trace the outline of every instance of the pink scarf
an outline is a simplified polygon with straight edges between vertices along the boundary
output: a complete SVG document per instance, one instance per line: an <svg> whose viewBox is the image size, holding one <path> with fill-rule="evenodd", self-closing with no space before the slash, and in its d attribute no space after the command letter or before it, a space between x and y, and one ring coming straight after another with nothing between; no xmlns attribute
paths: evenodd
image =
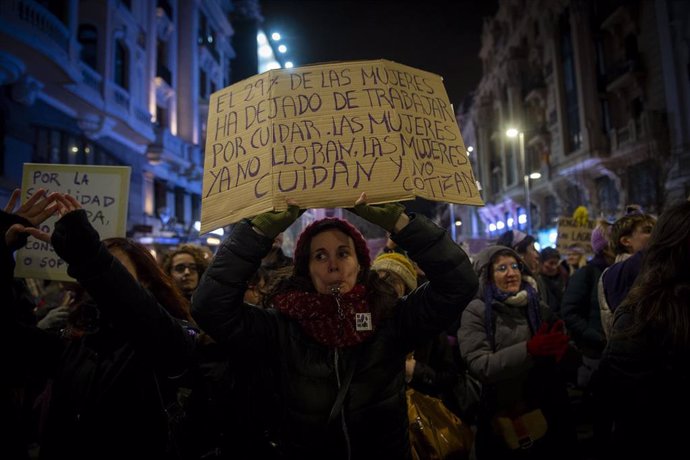
<svg viewBox="0 0 690 460"><path fill-rule="evenodd" d="M312 292L298 291L291 291L280 294L274 298L274 306L278 311L295 320L299 323L304 333L320 344L336 348L351 346L361 343L373 334L376 324L366 300L366 290L364 286L358 284L349 292L340 296L340 309L335 296Z"/></svg>

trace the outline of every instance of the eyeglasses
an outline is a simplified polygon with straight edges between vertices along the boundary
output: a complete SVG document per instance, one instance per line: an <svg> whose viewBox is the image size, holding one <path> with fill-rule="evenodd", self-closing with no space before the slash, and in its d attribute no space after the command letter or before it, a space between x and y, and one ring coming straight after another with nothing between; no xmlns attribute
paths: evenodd
<svg viewBox="0 0 690 460"><path fill-rule="evenodd" d="M182 274L183 273L187 270L191 272L198 272L198 268L196 264L192 263L188 264L181 263L171 267L174 272Z"/></svg>
<svg viewBox="0 0 690 460"><path fill-rule="evenodd" d="M524 266L520 263L513 263L508 265L506 264L502 264L498 266L494 267L494 272L505 273L509 268L513 270L521 272Z"/></svg>

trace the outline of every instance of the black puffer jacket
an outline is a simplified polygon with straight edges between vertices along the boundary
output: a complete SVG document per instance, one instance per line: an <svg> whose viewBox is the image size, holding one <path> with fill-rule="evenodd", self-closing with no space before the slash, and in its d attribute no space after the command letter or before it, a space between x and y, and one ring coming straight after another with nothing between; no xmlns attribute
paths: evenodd
<svg viewBox="0 0 690 460"><path fill-rule="evenodd" d="M26 375L52 382L50 400L41 443L40 459L66 458L75 459L166 458L168 427L156 385L157 379L164 399L171 400L176 387L167 377L182 373L186 369L194 349L195 342L184 325L167 313L150 292L143 288L100 242L95 245L84 245L84 252L93 247L93 253L84 254L85 263L70 265L69 271L93 298L100 315L98 329L78 339L66 341L57 335L19 322L10 312L6 312L4 333L0 335L0 347L4 371L18 377ZM4 264L2 286L6 286L13 267L6 247L1 255ZM63 222L71 233L85 222L74 213L69 213Z"/></svg>
<svg viewBox="0 0 690 460"><path fill-rule="evenodd" d="M260 361L271 367L280 378L275 383L283 397L282 444L289 458L310 459L347 459L347 438L351 448L351 459L410 459L404 375L405 356L414 347L437 335L458 317L477 289L477 280L466 254L450 240L445 231L422 216L413 216L410 223L393 238L423 269L430 281L400 301L393 317L381 323L373 336L357 346L335 349L318 344L301 332L299 325L276 311L252 308L242 303L246 283L259 266L261 259L270 249L272 240L257 234L247 221L240 223L219 250L212 265L206 272L193 298L192 312L201 327L219 343L232 349L250 349ZM328 417L338 392L336 368L341 379L346 375L356 358L356 367L343 408L344 425L339 417L329 425Z"/></svg>

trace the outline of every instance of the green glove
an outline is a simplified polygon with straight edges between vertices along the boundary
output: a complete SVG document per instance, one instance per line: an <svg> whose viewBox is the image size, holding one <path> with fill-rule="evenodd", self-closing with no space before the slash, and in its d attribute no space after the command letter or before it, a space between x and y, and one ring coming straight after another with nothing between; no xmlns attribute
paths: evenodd
<svg viewBox="0 0 690 460"><path fill-rule="evenodd" d="M251 224L264 235L269 238L273 239L279 234L287 229L302 213L298 205L288 205L287 209L283 211L271 211L265 212L256 216L251 220Z"/></svg>
<svg viewBox="0 0 690 460"><path fill-rule="evenodd" d="M362 203L352 207L353 212L368 221L377 225L390 232L392 232L395 225L405 208L401 203L388 203L380 205L369 205Z"/></svg>

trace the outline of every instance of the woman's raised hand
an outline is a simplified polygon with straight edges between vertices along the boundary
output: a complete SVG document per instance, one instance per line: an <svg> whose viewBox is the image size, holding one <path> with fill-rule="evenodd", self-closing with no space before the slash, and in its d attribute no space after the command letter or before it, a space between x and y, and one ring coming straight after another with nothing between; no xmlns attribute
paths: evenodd
<svg viewBox="0 0 690 460"><path fill-rule="evenodd" d="M5 233L5 241L8 247L16 249L22 245L22 241L28 234L40 240L50 242L50 235L36 227L38 226L51 216L58 212L59 208L57 201L60 197L59 193L55 192L48 194L45 189L40 189L35 193L23 204L19 208L15 210L17 204L21 193L19 189L15 189L4 209L5 212L19 217L22 222L11 225Z"/></svg>
<svg viewBox="0 0 690 460"><path fill-rule="evenodd" d="M367 195L363 192L355 203L351 211L370 222L374 223L387 231L391 233L397 233L409 223L409 217L404 213L405 207L400 203L387 203L379 205L367 205Z"/></svg>
<svg viewBox="0 0 690 460"><path fill-rule="evenodd" d="M273 239L279 234L286 230L305 210L301 211L297 203L291 198L286 200L288 206L286 210L282 211L270 211L257 215L251 221L252 226L261 234L269 238Z"/></svg>

